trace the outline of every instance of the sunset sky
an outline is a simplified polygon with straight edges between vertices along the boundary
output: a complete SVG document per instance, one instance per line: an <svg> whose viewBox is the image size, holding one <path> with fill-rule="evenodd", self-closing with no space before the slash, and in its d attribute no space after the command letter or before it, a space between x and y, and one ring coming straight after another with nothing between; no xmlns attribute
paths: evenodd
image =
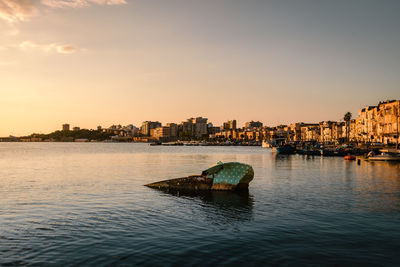
<svg viewBox="0 0 400 267"><path fill-rule="evenodd" d="M368 0L312 0L240 1L230 0L0 0L0 136L29 134L34 132L45 133L60 129L63 122L84 128L108 127L112 124L133 124L139 127L143 120L158 120L164 123L181 121L194 116L206 117L217 126L228 119L237 119L239 126L250 120L259 120L268 125L298 122L318 122L324 120L340 120L347 110L355 114L362 106L377 104L379 100L400 99L400 1Z"/></svg>

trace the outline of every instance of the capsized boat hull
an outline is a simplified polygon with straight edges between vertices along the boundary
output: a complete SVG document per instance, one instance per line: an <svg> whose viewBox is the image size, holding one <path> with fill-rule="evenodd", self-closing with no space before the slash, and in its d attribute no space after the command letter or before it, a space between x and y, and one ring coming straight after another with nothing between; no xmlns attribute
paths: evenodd
<svg viewBox="0 0 400 267"><path fill-rule="evenodd" d="M212 186L213 180L212 182L212 178L205 177L200 175L192 175L194 176L190 176L181 178L170 179L148 184L146 186L153 188L157 188L159 189L166 188L180 190L210 190Z"/></svg>
<svg viewBox="0 0 400 267"><path fill-rule="evenodd" d="M254 178L254 171L252 167L246 164L236 162L222 163L220 162L206 170L200 175L196 175L180 178L166 180L145 185L152 188L162 189L189 190L231 190L229 191L247 189L249 182Z"/></svg>

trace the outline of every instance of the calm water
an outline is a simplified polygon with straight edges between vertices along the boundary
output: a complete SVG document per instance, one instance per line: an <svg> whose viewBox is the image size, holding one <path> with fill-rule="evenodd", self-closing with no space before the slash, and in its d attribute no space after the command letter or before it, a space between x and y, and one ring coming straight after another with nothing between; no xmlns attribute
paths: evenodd
<svg viewBox="0 0 400 267"><path fill-rule="evenodd" d="M163 266L222 265L236 264L249 266L272 265L336 265L341 264L400 265L400 164L346 162L341 158L307 158L299 155L277 157L268 150L256 147L151 147L141 144L127 144L21 143L0 143L0 265L159 265ZM180 177L198 173L219 160L224 161L239 161L252 164L256 175L250 185L248 194L214 193L196 196L170 194L147 188L143 184L163 179Z"/></svg>

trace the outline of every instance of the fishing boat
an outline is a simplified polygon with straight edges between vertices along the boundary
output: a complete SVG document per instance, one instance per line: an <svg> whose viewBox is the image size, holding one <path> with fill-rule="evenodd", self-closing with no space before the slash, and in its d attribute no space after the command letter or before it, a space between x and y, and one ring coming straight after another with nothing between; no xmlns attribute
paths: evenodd
<svg viewBox="0 0 400 267"><path fill-rule="evenodd" d="M153 188L162 189L187 190L234 190L247 189L250 181L254 178L254 171L251 165L235 162L229 162L225 163L219 162L218 163L203 171L201 175L194 175L186 177L173 179L147 184L146 186Z"/></svg>

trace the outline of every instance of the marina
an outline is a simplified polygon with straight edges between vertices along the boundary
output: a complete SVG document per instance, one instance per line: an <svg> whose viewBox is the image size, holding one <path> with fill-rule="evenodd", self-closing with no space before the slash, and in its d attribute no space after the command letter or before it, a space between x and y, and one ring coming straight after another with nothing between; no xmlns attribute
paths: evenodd
<svg viewBox="0 0 400 267"><path fill-rule="evenodd" d="M395 148L384 148L373 146L365 146L367 145L356 146L344 144L338 145L329 144L327 145L314 142L310 143L294 142L289 143L283 142L278 143L274 141L270 142L265 141L259 142L251 142L247 143L239 142L222 142L218 143L214 142L207 142L203 141L201 142L170 142L164 143L160 142L156 143L149 143L149 146L248 146L261 147L264 149L268 149L275 153L283 155L289 155L296 154L308 156L339 157L345 157L349 155L353 157L357 156L369 160L394 161L392 162L400 161L400 151ZM370 157L368 153L372 153L375 157Z"/></svg>
<svg viewBox="0 0 400 267"><path fill-rule="evenodd" d="M376 154L374 151L372 151L367 155L367 159L370 161L385 161L396 162L400 162L400 153L397 149L395 150L383 149L378 152L381 152Z"/></svg>

